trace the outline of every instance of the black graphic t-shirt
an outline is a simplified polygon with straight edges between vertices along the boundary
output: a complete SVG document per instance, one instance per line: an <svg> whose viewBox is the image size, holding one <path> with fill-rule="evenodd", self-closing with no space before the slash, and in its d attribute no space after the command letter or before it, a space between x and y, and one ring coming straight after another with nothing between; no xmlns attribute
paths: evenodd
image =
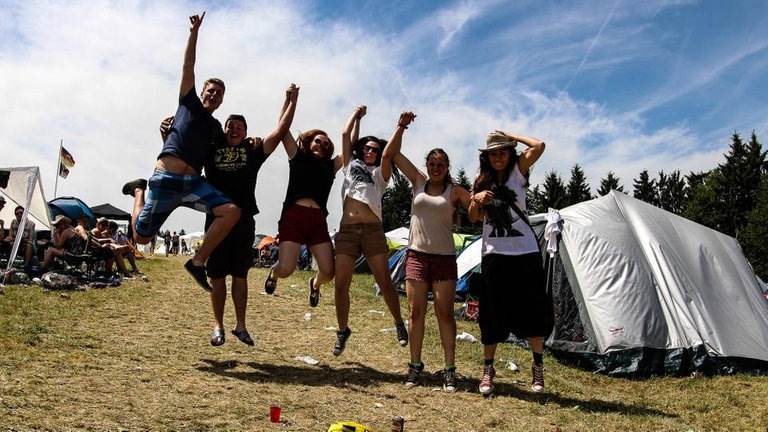
<svg viewBox="0 0 768 432"><path fill-rule="evenodd" d="M242 215L255 216L259 211L254 194L259 170L268 156L264 153L263 146L255 148L248 142L244 142L237 146L231 146L221 140L208 155L205 165L205 173L208 180L214 187L229 197L242 211Z"/></svg>
<svg viewBox="0 0 768 432"><path fill-rule="evenodd" d="M483 255L489 254L520 255L539 251L539 247L534 234L529 224L511 206L515 206L520 213L525 214L526 210L526 180L516 165L510 174L510 179L504 184L493 187L494 201L486 208L483 226Z"/></svg>

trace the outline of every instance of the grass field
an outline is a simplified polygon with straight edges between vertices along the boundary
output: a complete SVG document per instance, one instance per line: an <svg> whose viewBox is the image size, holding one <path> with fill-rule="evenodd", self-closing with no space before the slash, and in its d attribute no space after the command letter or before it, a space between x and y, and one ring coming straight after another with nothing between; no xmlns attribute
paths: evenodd
<svg viewBox="0 0 768 432"><path fill-rule="evenodd" d="M306 282L311 273L300 271L280 283L274 296L263 295L264 268L251 270L248 324L257 346L247 347L230 334L222 347L210 347L211 315L208 295L193 283L182 267L183 258L154 257L140 263L150 281L127 281L120 287L72 292L45 292L38 286L7 286L0 300L0 429L11 430L182 430L325 431L332 422L350 419L379 431L388 431L394 414L406 417L406 431L721 431L768 431L768 379L742 375L708 378L656 378L637 381L605 377L565 365L545 354L547 392L540 396L529 391L531 353L508 344L498 350L496 397L483 399L476 390L482 367L482 347L479 343L457 342L458 393L443 393L432 373L442 369L442 356L433 313L428 316L424 355L428 378L425 386L406 389L403 384L409 349L399 347L382 299L373 295L371 276L361 275L354 278L350 328L354 331L342 356L332 357L335 323L332 286L325 286L319 308L308 307ZM458 331L480 336L475 322L459 321ZM269 405L282 406L282 422L269 423ZM520 364L520 373L503 368L509 358ZM226 326L234 325L232 306L227 301ZM304 355L320 361L316 366L296 359Z"/></svg>

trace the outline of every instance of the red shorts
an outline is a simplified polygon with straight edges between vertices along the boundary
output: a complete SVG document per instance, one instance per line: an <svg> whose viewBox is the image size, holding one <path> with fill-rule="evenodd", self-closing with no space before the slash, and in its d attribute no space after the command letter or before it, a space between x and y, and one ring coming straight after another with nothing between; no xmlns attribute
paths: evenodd
<svg viewBox="0 0 768 432"><path fill-rule="evenodd" d="M284 211L278 223L279 241L287 241L305 245L309 247L319 244L331 242L328 230L326 218L323 210L318 208L314 208L293 204Z"/></svg>
<svg viewBox="0 0 768 432"><path fill-rule="evenodd" d="M408 249L406 257L406 280L413 280L431 283L441 281L453 280L454 281L458 279L457 272L456 255L441 255L431 254L415 251Z"/></svg>

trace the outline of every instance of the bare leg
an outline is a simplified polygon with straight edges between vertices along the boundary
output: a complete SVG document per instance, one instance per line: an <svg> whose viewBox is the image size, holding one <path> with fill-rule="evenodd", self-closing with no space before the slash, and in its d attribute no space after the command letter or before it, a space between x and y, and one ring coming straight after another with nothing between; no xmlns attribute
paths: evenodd
<svg viewBox="0 0 768 432"><path fill-rule="evenodd" d="M332 244L329 242L318 244L310 247L310 250L318 266L318 271L314 281L314 286L319 289L320 286L333 280L335 272L335 264Z"/></svg>
<svg viewBox="0 0 768 432"><path fill-rule="evenodd" d="M350 307L350 300L349 291L351 283L353 271L356 259L350 255L340 254L336 256L335 267L335 305L338 328L339 331L345 331L348 327L348 323Z"/></svg>
<svg viewBox="0 0 768 432"><path fill-rule="evenodd" d="M426 310L428 305L427 299L427 295L429 284L423 281L419 281L408 279L406 282L406 289L409 308L409 335L411 363L415 364L421 362L421 357L424 335Z"/></svg>
<svg viewBox="0 0 768 432"><path fill-rule="evenodd" d="M214 318L214 328L224 329L223 319L227 293L226 280L225 276L220 278L211 279L211 284L213 289L210 294L213 314Z"/></svg>
<svg viewBox="0 0 768 432"><path fill-rule="evenodd" d="M527 338L528 341L531 346L532 352L538 354L542 354L544 349L544 338L542 337L531 337Z"/></svg>
<svg viewBox="0 0 768 432"><path fill-rule="evenodd" d="M439 328L441 343L444 353L445 366L449 366L454 365L455 357L456 323L453 308L455 297L455 281L451 280L434 282L432 286L434 294L434 306Z"/></svg>
<svg viewBox="0 0 768 432"><path fill-rule="evenodd" d="M24 256L24 264L28 266L31 262L33 256L34 248L31 242L30 242L25 245Z"/></svg>
<svg viewBox="0 0 768 432"><path fill-rule="evenodd" d="M64 251L51 247L46 249L44 255L44 261L42 267L47 269L52 265L55 258L64 256Z"/></svg>
<svg viewBox="0 0 768 432"><path fill-rule="evenodd" d="M133 237L137 244L146 244L152 241L152 237L144 237L138 234L136 230L136 222L138 219L138 217L145 205L145 197L146 191L137 187L134 191L134 202L131 221L133 229Z"/></svg>
<svg viewBox="0 0 768 432"><path fill-rule="evenodd" d="M495 344L484 345L484 359L487 360L494 359L497 346L496 342Z"/></svg>
<svg viewBox="0 0 768 432"><path fill-rule="evenodd" d="M113 251L115 252L115 256L114 260L116 264L118 269L124 276L131 277L131 275L129 271L128 271L123 258L123 252L121 249L117 249Z"/></svg>
<svg viewBox="0 0 768 432"><path fill-rule="evenodd" d="M135 254L132 249L131 250L129 246L128 248L124 249L124 254L126 257L131 267L134 272L138 272L138 270L135 259Z"/></svg>
<svg viewBox="0 0 768 432"><path fill-rule="evenodd" d="M279 244L279 258L272 269L272 276L276 279L289 277L293 273L297 266L301 245L297 243L288 241L281 241Z"/></svg>
<svg viewBox="0 0 768 432"><path fill-rule="evenodd" d="M234 330L238 332L246 330L246 315L248 296L248 287L247 278L233 277L232 280L232 299L234 304L236 319L236 324Z"/></svg>
<svg viewBox="0 0 768 432"><path fill-rule="evenodd" d="M231 230L240 217L240 209L232 203L228 203L214 208L213 213L216 217L206 232L203 243L192 259L194 266L202 266L213 251L221 242Z"/></svg>

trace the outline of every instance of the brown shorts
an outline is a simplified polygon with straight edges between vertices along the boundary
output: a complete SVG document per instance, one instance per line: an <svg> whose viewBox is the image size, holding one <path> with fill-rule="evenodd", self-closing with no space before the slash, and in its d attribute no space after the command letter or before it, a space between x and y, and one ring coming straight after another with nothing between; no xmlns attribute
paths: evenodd
<svg viewBox="0 0 768 432"><path fill-rule="evenodd" d="M365 257L369 257L381 254L386 254L388 251L385 234L381 223L362 223L360 224L342 224L338 233L335 239L335 250L337 255L342 254L352 256L356 258L363 254Z"/></svg>
<svg viewBox="0 0 768 432"><path fill-rule="evenodd" d="M406 257L406 280L413 280L431 283L441 281L458 280L456 259L456 255L445 255L429 254L408 249Z"/></svg>
<svg viewBox="0 0 768 432"><path fill-rule="evenodd" d="M284 211L278 223L279 241L288 241L305 245L308 247L324 243L330 243L330 239L325 215L322 209L314 208L293 204Z"/></svg>

